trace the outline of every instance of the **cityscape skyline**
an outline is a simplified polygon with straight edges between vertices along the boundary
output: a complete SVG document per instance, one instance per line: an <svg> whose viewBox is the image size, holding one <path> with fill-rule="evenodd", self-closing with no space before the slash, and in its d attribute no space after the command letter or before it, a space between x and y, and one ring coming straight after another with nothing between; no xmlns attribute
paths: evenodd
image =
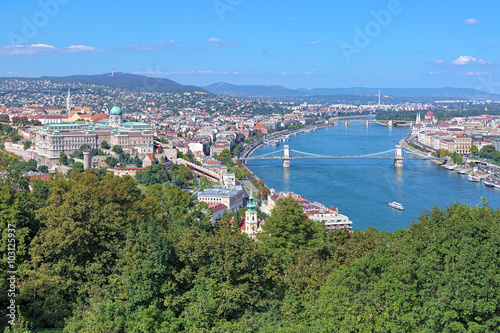
<svg viewBox="0 0 500 333"><path fill-rule="evenodd" d="M154 1L147 6L127 0L118 6L93 0L82 3L69 0L42 0L6 3L0 17L4 23L0 29L0 76L38 77L46 75L98 74L112 70L168 78L180 83L202 86L221 81L240 85L244 84L281 85L290 88L341 87L361 86L386 88L393 87L460 87L480 89L492 93L500 92L495 32L500 26L493 15L500 6L494 1L482 1L480 5L458 0L452 4L405 0L361 1L355 3L295 2L267 3L263 1L219 0L198 3L195 7L191 3Z"/></svg>

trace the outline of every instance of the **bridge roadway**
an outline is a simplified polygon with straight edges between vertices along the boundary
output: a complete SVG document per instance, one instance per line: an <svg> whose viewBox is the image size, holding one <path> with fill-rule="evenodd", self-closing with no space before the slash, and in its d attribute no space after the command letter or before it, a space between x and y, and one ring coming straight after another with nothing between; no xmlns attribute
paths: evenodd
<svg viewBox="0 0 500 333"><path fill-rule="evenodd" d="M404 159L411 160L438 160L442 163L446 163L446 160L430 156L412 153L405 153L403 156L403 150L401 145L396 145L395 149L371 154L343 156L335 155L330 156L314 154L291 150L288 145L285 145L283 150L273 152L262 155L242 158L239 159L245 163L249 160L283 160L283 167L290 167L290 161L293 159L394 159L394 166L402 168Z"/></svg>
<svg viewBox="0 0 500 333"><path fill-rule="evenodd" d="M328 122L332 124L339 123L343 124L347 127L349 123L356 123L354 122L365 123L367 127L369 124L374 123L391 127L394 126L410 126L414 123L413 121L397 120L372 120L350 119L332 119Z"/></svg>

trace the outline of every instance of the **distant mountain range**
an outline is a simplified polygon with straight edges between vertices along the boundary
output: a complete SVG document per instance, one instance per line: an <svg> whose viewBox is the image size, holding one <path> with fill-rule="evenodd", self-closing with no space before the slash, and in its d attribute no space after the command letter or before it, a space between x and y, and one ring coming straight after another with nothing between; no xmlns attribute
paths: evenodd
<svg viewBox="0 0 500 333"><path fill-rule="evenodd" d="M366 100L366 97L377 98L379 89L375 88L354 87L350 88L324 88L306 89L300 88L295 90L286 88L282 86L248 85L235 85L223 82L219 82L204 87L204 89L212 93L226 95L248 97L266 97L270 98L277 97L297 97L310 98L322 96L335 96L343 100ZM456 88L447 87L443 88L386 88L380 89L383 99L389 96L391 99L404 97L413 98L418 97L429 98L470 99L487 96L492 99L500 99L500 95L494 94L489 94L485 92L467 88Z"/></svg>
<svg viewBox="0 0 500 333"><path fill-rule="evenodd" d="M223 82L218 82L202 88L208 91L215 94L220 94L225 95L245 97L302 97L314 94L286 88L280 85L273 85L269 86L263 85L235 85Z"/></svg>
<svg viewBox="0 0 500 333"><path fill-rule="evenodd" d="M61 77L52 77L46 76L39 78L53 81L51 82L69 83L78 82L82 83L108 86L114 88L119 88L126 89L137 92L151 92L174 93L197 92L206 92L205 90L199 87L187 85L183 85L169 79L149 77L141 75L131 74L118 72L113 74L109 73L98 75L76 75Z"/></svg>
<svg viewBox="0 0 500 333"><path fill-rule="evenodd" d="M157 78L140 75L117 72L98 75L74 75L62 77L55 77L45 76L34 80L42 80L43 79L61 83L72 83L77 82L89 84L101 85L138 92L150 92L173 93L200 92L240 97L277 99L284 98L297 101L301 100L313 103L330 102L363 103L378 101L378 88L353 87L349 88L337 88L291 89L278 85L236 85L224 82L219 82L203 87L188 85L183 85L171 80L163 78ZM447 87L443 88L381 88L382 102L415 101L421 101L430 102L436 99L485 99L500 100L500 95L467 88L455 88ZM0 78L1 81L10 78Z"/></svg>

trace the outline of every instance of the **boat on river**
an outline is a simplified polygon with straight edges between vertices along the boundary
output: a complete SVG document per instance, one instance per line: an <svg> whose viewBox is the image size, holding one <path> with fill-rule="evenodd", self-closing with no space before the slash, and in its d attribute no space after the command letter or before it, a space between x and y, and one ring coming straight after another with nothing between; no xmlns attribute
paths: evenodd
<svg viewBox="0 0 500 333"><path fill-rule="evenodd" d="M402 204L397 202L393 202L395 201L391 202L388 205L393 208L400 210L404 210L404 208Z"/></svg>
<svg viewBox="0 0 500 333"><path fill-rule="evenodd" d="M443 167L448 170L453 170L457 168L459 166L457 165L444 165Z"/></svg>
<svg viewBox="0 0 500 333"><path fill-rule="evenodd" d="M477 175L473 174L469 174L467 180L470 182L479 182L481 181L481 177Z"/></svg>
<svg viewBox="0 0 500 333"><path fill-rule="evenodd" d="M490 178L486 178L484 181L485 186L490 187L495 187L495 183L499 180L497 180Z"/></svg>

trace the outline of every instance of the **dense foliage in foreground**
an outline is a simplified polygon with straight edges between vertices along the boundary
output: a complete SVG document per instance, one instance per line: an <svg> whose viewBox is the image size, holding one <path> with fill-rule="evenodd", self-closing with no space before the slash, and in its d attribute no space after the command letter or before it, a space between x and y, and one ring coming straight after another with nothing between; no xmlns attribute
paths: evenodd
<svg viewBox="0 0 500 333"><path fill-rule="evenodd" d="M326 235L323 227L308 219L294 201L281 200L264 225L264 232L256 243L240 231L227 215L214 227L210 226L208 209L175 186L151 185L142 193L132 178L106 176L101 182L91 171L81 174L74 173L69 180L57 177L49 181L35 181L30 192L25 181L11 173L0 185L1 270L0 303L7 304L6 257L6 224L16 224L18 275L19 279L16 300L22 315L35 329L42 327L64 327L64 332L338 332L358 331L479 332L500 330L500 212L487 207L471 207L459 204L425 213L409 228L390 233L371 229L361 232L332 231ZM2 325L6 325L5 308L2 308Z"/></svg>

